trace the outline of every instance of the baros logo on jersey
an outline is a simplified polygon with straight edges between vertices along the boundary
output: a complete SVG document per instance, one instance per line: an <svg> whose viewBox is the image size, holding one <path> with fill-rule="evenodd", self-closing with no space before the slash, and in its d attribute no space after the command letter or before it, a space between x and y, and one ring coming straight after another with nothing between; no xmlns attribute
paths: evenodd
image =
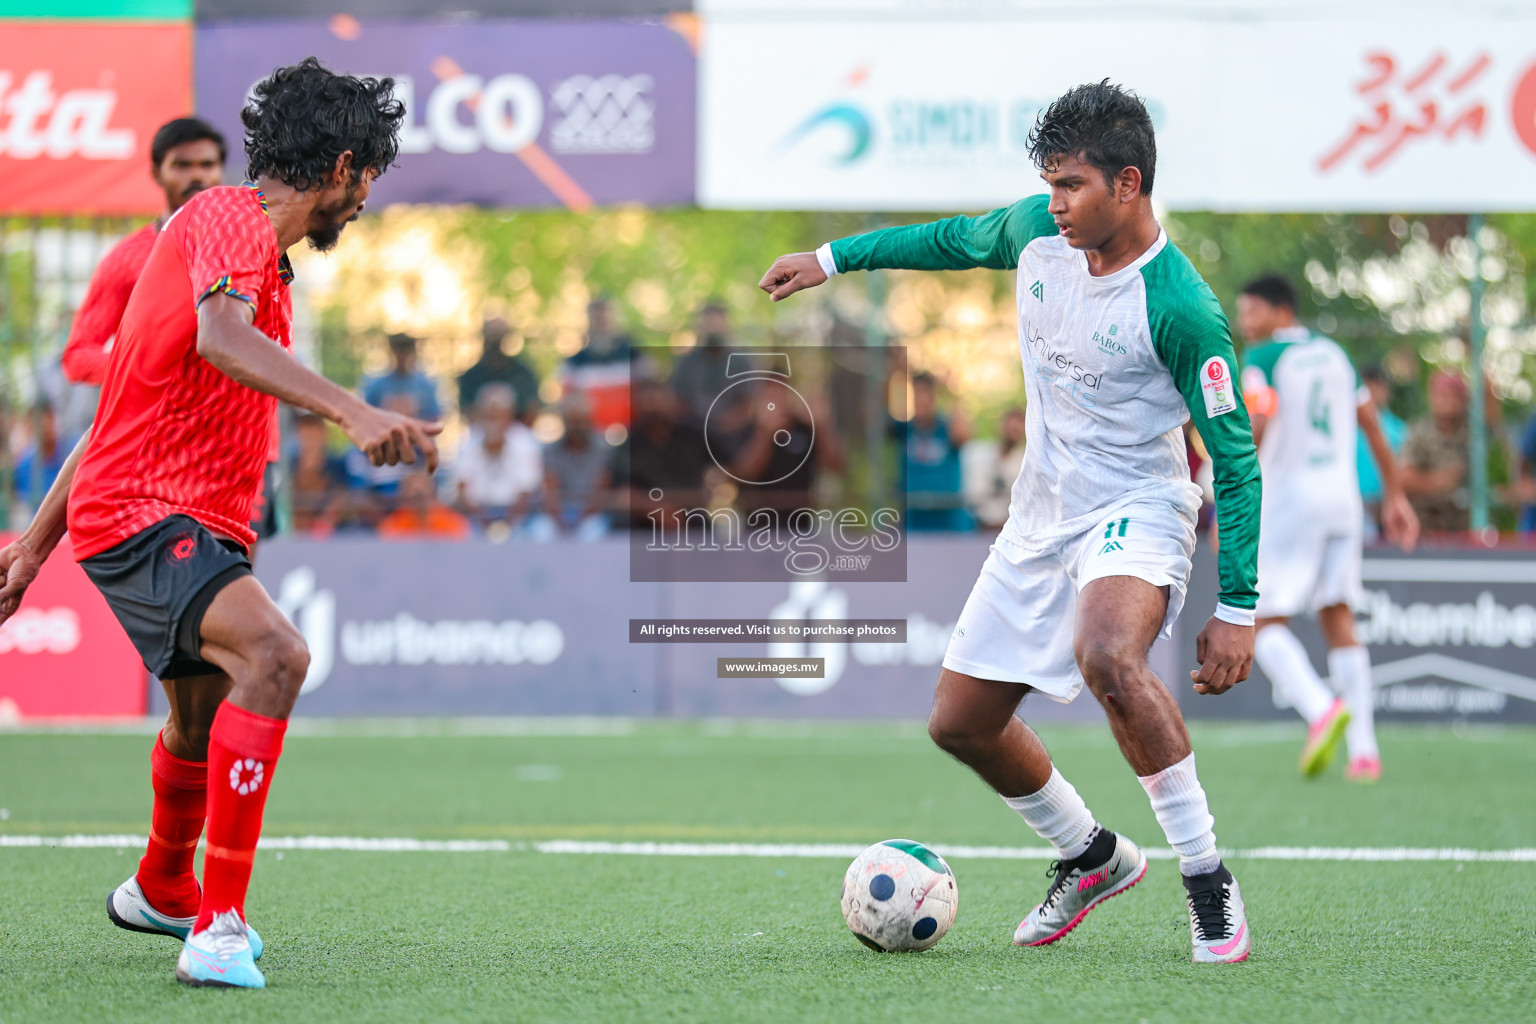
<svg viewBox="0 0 1536 1024"><path fill-rule="evenodd" d="M1201 385L1207 416L1212 418L1230 413L1237 409L1236 393L1230 369L1225 359L1219 356L1213 356L1203 364L1201 372Z"/></svg>

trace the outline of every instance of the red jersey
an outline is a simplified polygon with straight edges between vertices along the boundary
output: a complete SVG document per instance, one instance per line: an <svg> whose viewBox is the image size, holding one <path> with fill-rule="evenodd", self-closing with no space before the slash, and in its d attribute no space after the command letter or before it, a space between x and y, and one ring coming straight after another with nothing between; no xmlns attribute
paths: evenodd
<svg viewBox="0 0 1536 1024"><path fill-rule="evenodd" d="M291 270L279 247L260 192L247 185L209 189L190 200L163 227L124 314L111 355L91 439L74 478L68 505L68 529L79 561L108 549L169 516L182 513L249 548L256 538L249 525L261 490L278 400L239 384L209 364L197 352L197 305L202 299L221 291L251 304L256 328L286 350L292 345Z"/></svg>
<svg viewBox="0 0 1536 1024"><path fill-rule="evenodd" d="M101 259L75 317L62 360L62 368L67 378L75 383L100 385L105 377L108 361L107 347L117 333L131 293L148 260L158 232L158 226L152 222L124 238Z"/></svg>

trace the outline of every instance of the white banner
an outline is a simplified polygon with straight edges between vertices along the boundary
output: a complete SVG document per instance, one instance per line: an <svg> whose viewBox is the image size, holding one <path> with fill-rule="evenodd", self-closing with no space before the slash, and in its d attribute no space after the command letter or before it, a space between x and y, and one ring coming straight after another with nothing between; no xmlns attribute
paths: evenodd
<svg viewBox="0 0 1536 1024"><path fill-rule="evenodd" d="M1240 21L1166 18L1140 20L772 21L740 16L708 22L701 54L699 202L706 207L930 211L990 208L1043 188L1024 146L1038 110L1070 86L1108 77L1145 97L1157 127L1159 156L1153 194L1170 208L1229 210L1491 211L1536 209L1536 17L1524 18L1446 17L1432 19Z"/></svg>

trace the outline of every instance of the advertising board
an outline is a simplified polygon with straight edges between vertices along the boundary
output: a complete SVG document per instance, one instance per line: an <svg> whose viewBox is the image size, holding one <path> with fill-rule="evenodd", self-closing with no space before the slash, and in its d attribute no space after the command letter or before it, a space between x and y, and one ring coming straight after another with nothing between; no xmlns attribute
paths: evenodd
<svg viewBox="0 0 1536 1024"><path fill-rule="evenodd" d="M143 663L102 597L72 557L67 537L44 565L19 611L0 627L0 705L8 718L91 717L135 716L144 714L147 676ZM0 547L14 538L0 534Z"/></svg>
<svg viewBox="0 0 1536 1024"><path fill-rule="evenodd" d="M398 166L382 178L374 194L379 202L470 203L491 206L566 206L577 209L613 203L681 204L693 201L695 157L695 60L688 37L662 23L611 21L363 21L348 16L322 20L222 21L197 28L196 92L199 112L233 138L240 138L239 113L251 88L274 69L314 55L334 71L396 79L396 94L407 107Z"/></svg>
<svg viewBox="0 0 1536 1024"><path fill-rule="evenodd" d="M166 121L191 112L191 27L185 23L6 22L0 33L0 193L0 213L130 215L160 212L164 197L150 179L150 145L155 131Z"/></svg>
<svg viewBox="0 0 1536 1024"><path fill-rule="evenodd" d="M1026 147L1037 113L1069 87L1108 78L1144 97L1159 134L1153 195L1169 208L1276 211L1327 210L1408 211L1527 210L1536 205L1536 15L1419 12L1383 19L1347 15L1212 17L1206 12L1128 14L1124 6L1102 15L927 19L894 13L886 18L748 13L708 20L700 58L700 203L706 207L877 210L945 210L994 208L1043 189ZM1463 171L1470 165L1491 173L1470 192Z"/></svg>

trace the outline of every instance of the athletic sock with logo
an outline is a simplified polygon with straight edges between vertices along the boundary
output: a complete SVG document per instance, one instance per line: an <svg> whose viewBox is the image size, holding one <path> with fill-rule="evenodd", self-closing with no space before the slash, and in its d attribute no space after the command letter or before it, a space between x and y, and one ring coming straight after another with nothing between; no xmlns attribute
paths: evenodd
<svg viewBox="0 0 1536 1024"><path fill-rule="evenodd" d="M1346 728L1346 740L1350 759L1379 756L1374 728L1374 695L1369 654L1365 647L1356 645L1329 651L1328 660L1332 683L1350 709L1351 718Z"/></svg>
<svg viewBox="0 0 1536 1024"><path fill-rule="evenodd" d="M1314 669L1304 647L1288 627L1280 624L1271 624L1258 631L1254 646L1255 660L1273 685L1310 725L1325 716L1334 698Z"/></svg>
<svg viewBox="0 0 1536 1024"><path fill-rule="evenodd" d="M1053 766L1051 775L1044 786L1035 793L1017 797L1004 797L1004 802L1018 813L1041 838L1052 844L1062 860L1072 860L1087 852L1098 824L1076 790Z"/></svg>
<svg viewBox="0 0 1536 1024"><path fill-rule="evenodd" d="M151 907L169 917L191 917L199 910L199 889L194 870L194 857L205 819L208 767L206 762L187 761L170 755L158 735L150 758L154 800L148 845L135 877Z"/></svg>
<svg viewBox="0 0 1536 1024"><path fill-rule="evenodd" d="M1163 771L1139 779L1149 796L1152 808L1169 844L1179 856L1181 873L1186 876L1204 875L1214 870L1221 862L1213 830L1214 820L1209 811L1207 799L1196 773L1195 757L1193 753Z"/></svg>
<svg viewBox="0 0 1536 1024"><path fill-rule="evenodd" d="M225 701L217 711L209 738L207 843L205 851L203 898L193 932L205 930L215 915L234 908L244 919L244 902L255 855L267 795L288 722L256 714Z"/></svg>

